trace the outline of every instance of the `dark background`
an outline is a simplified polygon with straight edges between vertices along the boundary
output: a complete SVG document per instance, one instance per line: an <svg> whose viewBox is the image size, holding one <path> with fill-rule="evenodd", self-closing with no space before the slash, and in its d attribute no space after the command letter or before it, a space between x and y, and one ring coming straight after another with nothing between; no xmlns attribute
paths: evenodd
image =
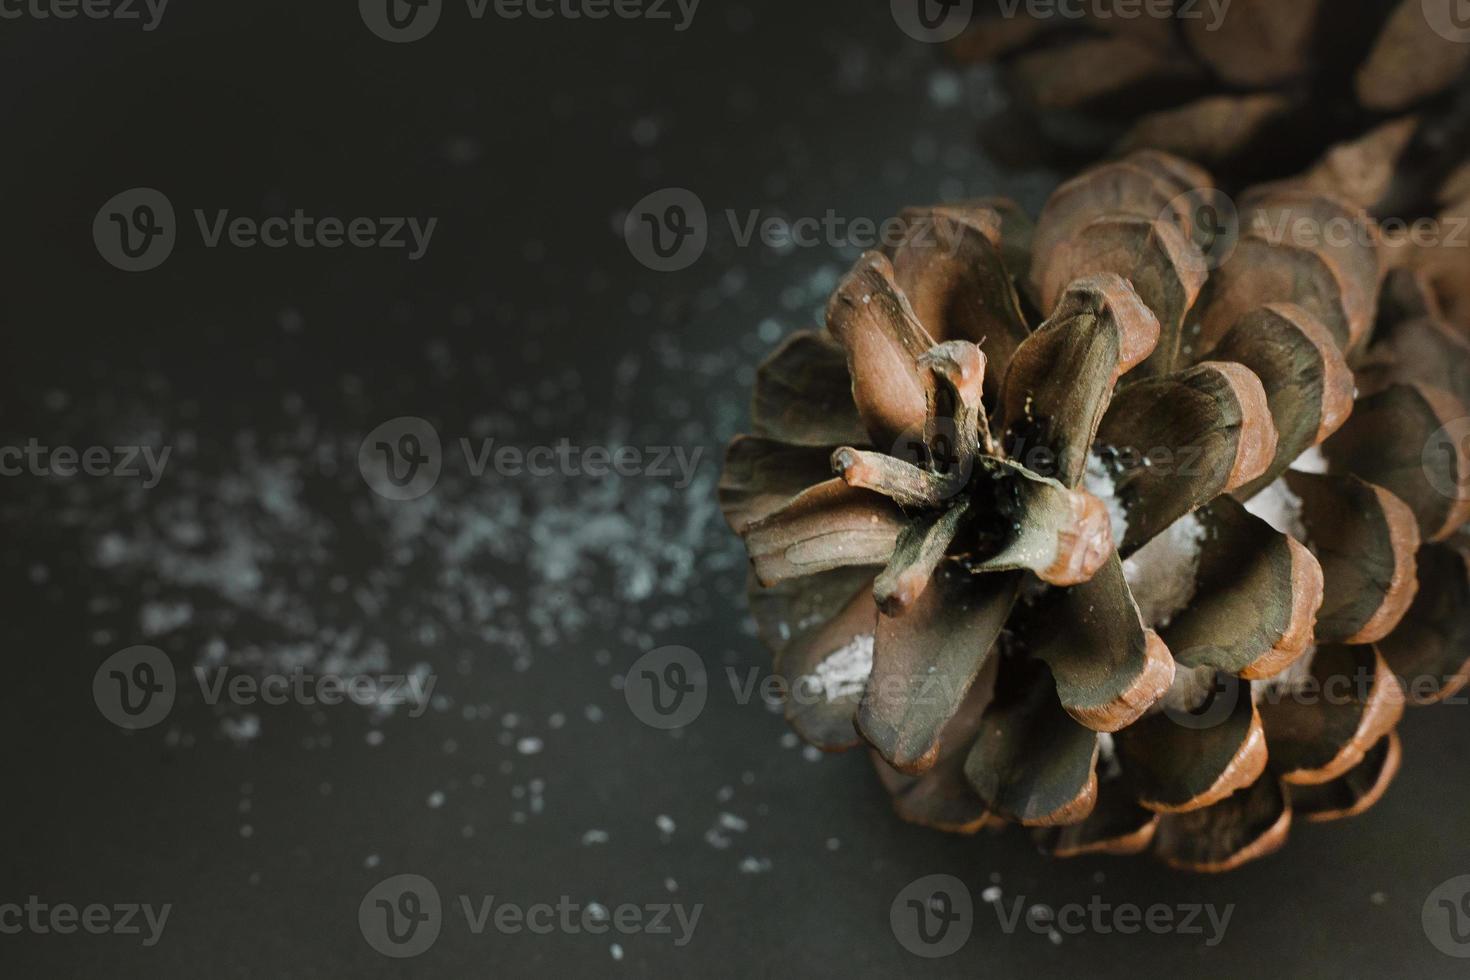
<svg viewBox="0 0 1470 980"><path fill-rule="evenodd" d="M1406 767L1383 804L1356 821L1298 828L1284 853L1224 877L1179 876L1143 859L1049 862L1018 832L957 839L898 823L862 754L814 760L790 742L778 713L738 701L724 675L767 665L744 620L743 554L712 506L720 446L742 426L753 366L781 335L810 324L853 249L738 247L721 212L883 218L908 203L1007 193L1035 211L1057 175L998 173L974 147L976 122L1000 107L994 78L955 70L896 28L884 2L704 2L684 34L667 22L473 21L452 1L433 35L392 46L368 33L351 3L173 1L156 32L116 21L0 21L3 365L0 418L5 444L173 446L164 481L151 491L126 478L3 478L4 797L0 802L0 901L173 903L163 940L150 950L126 936L0 935L0 972L16 977L655 976L1462 976L1467 968L1427 942L1419 915L1436 884L1469 871L1470 747L1463 705L1418 711L1403 726ZM108 655L139 642L165 649L182 676L198 661L255 673L291 664L432 672L437 702L421 719L349 706L217 708L187 686L166 722L135 734L111 726L91 701L91 675ZM368 429L401 414L431 419L448 444L466 434L524 447L558 441L703 449L696 483L572 476L540 480L449 472L422 503L376 499L355 469L356 447ZM678 949L663 935L471 935L454 909L435 947L414 960L388 960L357 929L357 903L385 875L424 874L445 897L495 895L500 902L702 903L693 942ZM380 250L204 249L188 213L195 207L242 214L437 215L440 224L422 261ZM1224 943L1180 935L1004 935L978 892L997 880L1008 901L1234 904ZM710 251L688 270L663 275L635 263L619 234L623 210L665 185L695 190L715 218ZM181 215L180 246L160 269L129 275L102 262L91 239L91 220L108 197L135 185L162 189ZM695 649L712 672L708 708L681 734L644 727L623 702L621 674L643 652L668 643ZM907 882L939 871L961 877L978 898L974 932L962 952L940 962L915 959L892 937L888 906Z"/></svg>

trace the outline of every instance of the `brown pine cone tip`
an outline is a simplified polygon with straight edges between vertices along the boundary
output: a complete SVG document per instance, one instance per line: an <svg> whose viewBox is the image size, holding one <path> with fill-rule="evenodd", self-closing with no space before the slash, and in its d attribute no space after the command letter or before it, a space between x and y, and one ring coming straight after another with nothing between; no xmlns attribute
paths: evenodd
<svg viewBox="0 0 1470 980"><path fill-rule="evenodd" d="M1400 764L1395 729L1406 700L1441 700L1470 679L1470 541L1459 529L1470 515L1470 439L1444 438L1445 427L1470 415L1470 333L1449 323L1432 275L1408 260L1387 279L1376 237L1314 247L1272 240L1248 220L1234 253L1211 270L1178 197L1211 185L1206 172L1175 158L1147 151L1087 172L1056 191L1033 229L1010 203L982 201L907 211L904 243L860 258L829 301L826 331L794 334L759 369L753 401L754 431L729 445L719 500L752 559L752 614L791 692L787 719L807 741L830 752L867 745L903 819L961 833L1008 821L1034 827L1043 847L1059 855L1153 851L1179 868L1224 871L1277 848L1295 816L1318 821L1360 813L1380 797ZM1246 215L1370 218L1357 206L1299 183L1261 188L1243 198ZM1024 310L1051 311L1033 330Z"/></svg>
<svg viewBox="0 0 1470 980"><path fill-rule="evenodd" d="M1152 16L1107 1L1084 5L1078 16L1027 16L1025 4L1009 17L1003 5L950 44L952 55L962 62L998 63L1014 104L983 133L992 152L1003 160L1046 147L1055 161L1073 164L1146 148L1174 153L1215 168L1225 178L1255 181L1297 172L1326 147L1392 122L1394 137L1381 146L1401 187L1381 187L1372 204L1397 199L1391 213L1408 213L1407 198L1445 176L1435 172L1441 161L1463 159L1470 136L1470 104L1451 96L1470 64L1470 43L1455 39L1454 0L1234 0L1221 11L1202 3L1150 2L1148 11L1168 6L1171 17Z"/></svg>

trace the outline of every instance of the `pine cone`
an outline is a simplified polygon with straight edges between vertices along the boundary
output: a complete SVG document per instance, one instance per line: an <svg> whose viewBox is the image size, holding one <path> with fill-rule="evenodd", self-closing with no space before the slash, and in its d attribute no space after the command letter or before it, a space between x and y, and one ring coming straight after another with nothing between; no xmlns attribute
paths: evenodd
<svg viewBox="0 0 1470 980"><path fill-rule="evenodd" d="M1220 871L1274 850L1294 816L1315 820L1359 813L1381 796L1397 768L1404 686L1421 701L1444 697L1470 677L1470 550L1447 543L1470 514L1470 460L1465 443L1447 439L1420 453L1463 408L1470 358L1411 283L1384 307L1406 308L1372 338L1383 270L1371 218L1355 206L1296 184L1265 187L1242 198L1247 218L1349 219L1369 237L1315 249L1260 238L1252 221L1223 264L1196 246L1190 197L1211 187L1206 172L1164 154L1140 153L1088 172L1056 190L1035 227L1009 202L986 201L905 211L906 240L889 252L863 255L829 301L826 331L794 334L759 369L753 401L754 433L731 442L720 487L721 505L752 558L752 614L790 689L787 719L814 746L837 752L867 743L903 819L961 833L1004 822L1033 826L1055 854L1156 852L1176 867ZM1353 363L1363 362L1374 383L1355 406ZM1402 684L1396 674L1437 678L1432 688ZM1033 331L1029 309L1051 312Z"/></svg>
<svg viewBox="0 0 1470 980"><path fill-rule="evenodd" d="M1453 156L1465 157L1466 111L1447 95L1470 63L1470 44L1454 39L1453 0L1234 0L1220 13L1204 3L1169 3L1173 17L1126 15L1107 2L1083 4L1084 17L1030 17L1024 11L983 21L951 45L959 60L1000 63L1016 104L986 133L989 150L1004 160L1038 147L1049 148L1054 159L1068 164L1144 148L1176 153L1213 168L1236 185L1297 173L1326 148L1392 121L1393 159L1415 163L1398 169L1401 179L1430 180L1448 140L1458 144ZM1406 213L1402 197L1394 204L1395 213Z"/></svg>

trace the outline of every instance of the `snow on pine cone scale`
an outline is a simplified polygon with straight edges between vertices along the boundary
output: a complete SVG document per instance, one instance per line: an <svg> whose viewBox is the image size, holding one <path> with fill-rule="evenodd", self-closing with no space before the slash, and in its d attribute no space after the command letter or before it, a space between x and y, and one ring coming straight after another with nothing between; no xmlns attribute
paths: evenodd
<svg viewBox="0 0 1470 980"><path fill-rule="evenodd" d="M786 716L801 737L829 752L867 745L903 819L955 832L1018 822L1057 855L1153 851L1178 868L1222 871L1276 849L1294 819L1323 820L1360 813L1380 797L1400 764L1396 727L1406 699L1441 700L1470 673L1470 551L1457 531L1470 512L1470 457L1442 429L1468 414L1470 350L1427 275L1396 271L1379 329L1378 296L1387 271L1366 212L1297 183L1261 187L1241 200L1246 229L1230 257L1216 264L1200 248L1187 195L1211 186L1207 173L1177 158L1144 151L1087 172L1056 190L1035 226L1009 201L984 201L906 211L903 243L860 259L829 300L826 330L794 334L759 369L753 400L753 431L730 444L720 487L722 510L749 550L752 615L791 691ZM1275 219L1350 220L1365 236L1314 248L1261 234ZM1440 433L1442 452L1420 453Z"/></svg>

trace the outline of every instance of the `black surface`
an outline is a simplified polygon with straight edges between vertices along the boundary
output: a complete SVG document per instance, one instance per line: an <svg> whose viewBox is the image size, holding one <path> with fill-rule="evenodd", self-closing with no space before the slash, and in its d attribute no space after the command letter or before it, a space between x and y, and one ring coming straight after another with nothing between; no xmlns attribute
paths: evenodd
<svg viewBox="0 0 1470 980"><path fill-rule="evenodd" d="M741 550L709 510L720 444L742 425L751 368L776 334L807 325L845 251L737 248L720 232L708 256L681 273L659 274L634 263L617 231L620 211L660 186L691 187L710 207L883 218L905 203L1004 192L1035 208L1054 176L993 174L972 148L973 118L995 99L984 73L966 75L957 106L934 52L899 33L882 2L704 3L688 32L645 22L469 22L457 5L427 40L391 46L367 33L351 3L174 3L155 32L109 21L3 21L4 355L0 424L6 440L110 444L132 432L178 448L164 483L150 492L117 482L5 477L0 642L6 664L0 901L173 903L162 941L145 950L130 936L0 935L0 971L9 976L225 977L446 976L1463 976L1467 967L1426 940L1420 911L1435 885L1469 871L1470 749L1463 705L1419 711L1404 725L1405 769L1383 804L1357 821L1297 829L1285 853L1225 877L1181 876L1145 860L1046 861L1019 832L958 839L899 824L861 753L814 762L788 744L779 714L736 700L722 674L768 663L744 624ZM98 559L108 541L193 501L211 522L236 511L272 535L263 584L318 612L312 630L362 630L400 671L425 663L445 700L421 718L377 718L359 707L261 709L257 737L233 740L214 707L186 695L161 726L127 734L101 718L89 691L102 659L135 642L158 644L183 672L217 639L235 664L302 631L262 613L215 620L221 591ZM670 539L650 595L624 579L637 558L601 545L562 583L526 557L557 542L511 539L476 572L511 597L488 624L448 614L433 534L409 535L402 555L383 541L394 509L369 494L350 455L365 431L409 413L431 419L447 437L483 428L516 445L612 439L705 448L701 479L686 493L572 478L551 487L449 480L435 490L455 527L493 500L517 500L529 525L585 541L584 521L537 524L530 518L553 503ZM160 269L128 276L100 260L89 231L101 202L134 185L161 188L179 208L439 216L440 230L420 263L390 253L208 250L186 241ZM358 902L387 874L424 874L445 897L494 894L501 902L702 903L693 941L679 949L666 936L471 935L454 909L432 950L401 962L376 954L357 927ZM1005 935L979 894L997 875L1007 901L1235 905L1223 943L1187 935ZM615 685L637 656L663 643L692 647L715 675L706 711L679 736L642 726ZM911 880L953 873L976 895L975 929L963 951L937 962L912 957L889 930L889 903ZM255 477L284 467L299 477L317 543L262 515ZM328 593L332 574L356 586L394 567L375 612ZM139 612L153 602L188 602L191 624L145 636ZM725 812L747 822L722 849L705 838ZM243 500L221 491L221 474L245 478ZM639 119L655 120L651 147L633 138ZM542 812L528 806L530 780L544 780ZM537 755L517 751L522 736L544 740Z"/></svg>

